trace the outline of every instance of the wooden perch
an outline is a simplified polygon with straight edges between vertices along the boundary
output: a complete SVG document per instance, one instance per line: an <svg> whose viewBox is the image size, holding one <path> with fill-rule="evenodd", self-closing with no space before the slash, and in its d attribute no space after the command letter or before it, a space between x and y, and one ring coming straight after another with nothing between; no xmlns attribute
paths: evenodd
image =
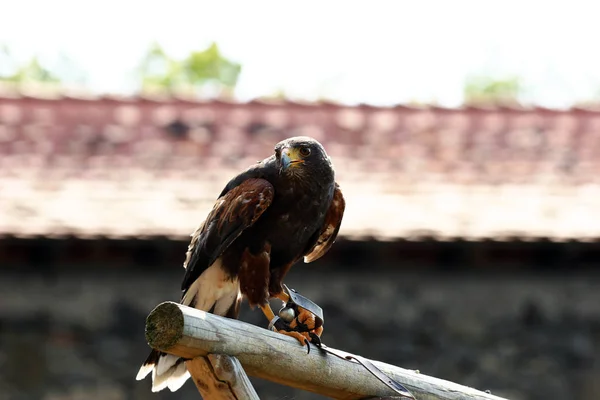
<svg viewBox="0 0 600 400"><path fill-rule="evenodd" d="M311 346L310 355L295 339L240 321L217 316L172 302L163 302L148 315L146 323L146 338L150 347L189 359L215 354L222 354L237 358L249 375L338 399L359 399L394 396L394 392L359 364L336 357ZM411 391L417 400L504 400L499 397L461 385L376 361L371 361L391 378L402 384Z"/></svg>
<svg viewBox="0 0 600 400"><path fill-rule="evenodd" d="M239 361L233 357L221 354L210 354L205 357L199 357L186 361L186 366L197 388L204 399L217 400L259 400L258 396L243 369Z"/></svg>

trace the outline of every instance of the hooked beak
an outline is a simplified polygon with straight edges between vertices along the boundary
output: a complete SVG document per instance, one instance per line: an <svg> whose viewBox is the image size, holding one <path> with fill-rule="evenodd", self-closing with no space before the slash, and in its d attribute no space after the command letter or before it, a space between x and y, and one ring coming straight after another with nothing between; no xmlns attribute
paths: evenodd
<svg viewBox="0 0 600 400"><path fill-rule="evenodd" d="M290 166L296 166L304 163L304 160L300 156L297 149L286 147L281 150L281 164L283 170L287 170Z"/></svg>

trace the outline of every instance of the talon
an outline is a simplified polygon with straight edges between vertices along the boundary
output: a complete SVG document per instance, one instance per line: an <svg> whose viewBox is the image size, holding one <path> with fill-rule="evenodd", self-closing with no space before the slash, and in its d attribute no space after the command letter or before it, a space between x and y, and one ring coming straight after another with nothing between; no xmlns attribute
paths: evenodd
<svg viewBox="0 0 600 400"><path fill-rule="evenodd" d="M322 344L320 337L314 332L309 332L311 342L319 348L321 348Z"/></svg>
<svg viewBox="0 0 600 400"><path fill-rule="evenodd" d="M303 334L299 332L293 331L278 330L277 332L282 334L288 336L292 337L298 340L302 346L307 346L308 350L307 354L311 353L310 352L310 343L307 339Z"/></svg>

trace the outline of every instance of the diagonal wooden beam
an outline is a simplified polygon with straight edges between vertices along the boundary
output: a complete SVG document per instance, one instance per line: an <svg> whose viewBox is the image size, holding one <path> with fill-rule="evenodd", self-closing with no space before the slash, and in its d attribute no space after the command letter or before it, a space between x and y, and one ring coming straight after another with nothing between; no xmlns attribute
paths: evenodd
<svg viewBox="0 0 600 400"><path fill-rule="evenodd" d="M260 400L240 363L235 357L219 354L211 354L205 357L199 357L186 361L186 367L190 374L203 399L218 400Z"/></svg>

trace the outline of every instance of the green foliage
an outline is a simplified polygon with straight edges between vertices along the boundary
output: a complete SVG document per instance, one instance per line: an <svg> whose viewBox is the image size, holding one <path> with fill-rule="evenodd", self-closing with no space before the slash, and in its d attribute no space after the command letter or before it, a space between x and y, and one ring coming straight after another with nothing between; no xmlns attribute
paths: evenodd
<svg viewBox="0 0 600 400"><path fill-rule="evenodd" d="M229 60L222 55L217 45L213 43L206 49L202 51L194 51L182 60L176 60L167 55L161 47L156 43L151 46L140 65L139 74L143 91L160 91L169 93L186 92L193 92L197 94L206 94L211 91L218 96L230 95L236 85L241 69L239 64Z"/></svg>
<svg viewBox="0 0 600 400"><path fill-rule="evenodd" d="M33 82L38 83L59 83L60 81L51 71L41 65L37 58L38 57L33 57L27 64L20 66L14 74L4 77L0 77L0 80L4 80L8 82L18 83L17 84Z"/></svg>
<svg viewBox="0 0 600 400"><path fill-rule="evenodd" d="M485 76L472 76L467 79L463 91L465 103L470 104L513 104L518 103L523 91L523 85L518 77L509 77L502 79L497 79Z"/></svg>
<svg viewBox="0 0 600 400"><path fill-rule="evenodd" d="M19 85L30 83L59 83L60 79L48 69L43 66L39 61L37 57L34 57L27 63L11 69L15 70L10 72L0 71L0 82L6 82ZM4 65L10 65L12 60L8 46L2 46L1 51L2 60Z"/></svg>
<svg viewBox="0 0 600 400"><path fill-rule="evenodd" d="M216 44L212 43L210 47L204 51L196 52L192 52L184 62L184 69L190 82L197 82L202 83L210 81L215 81L220 83L227 87L235 87L241 68L239 64L230 61L222 56Z"/></svg>
<svg viewBox="0 0 600 400"><path fill-rule="evenodd" d="M157 87L172 90L184 83L181 80L182 76L181 69L181 65L173 60L171 60L158 44L153 44L142 60L139 72L142 80L142 84L143 88L150 87Z"/></svg>

